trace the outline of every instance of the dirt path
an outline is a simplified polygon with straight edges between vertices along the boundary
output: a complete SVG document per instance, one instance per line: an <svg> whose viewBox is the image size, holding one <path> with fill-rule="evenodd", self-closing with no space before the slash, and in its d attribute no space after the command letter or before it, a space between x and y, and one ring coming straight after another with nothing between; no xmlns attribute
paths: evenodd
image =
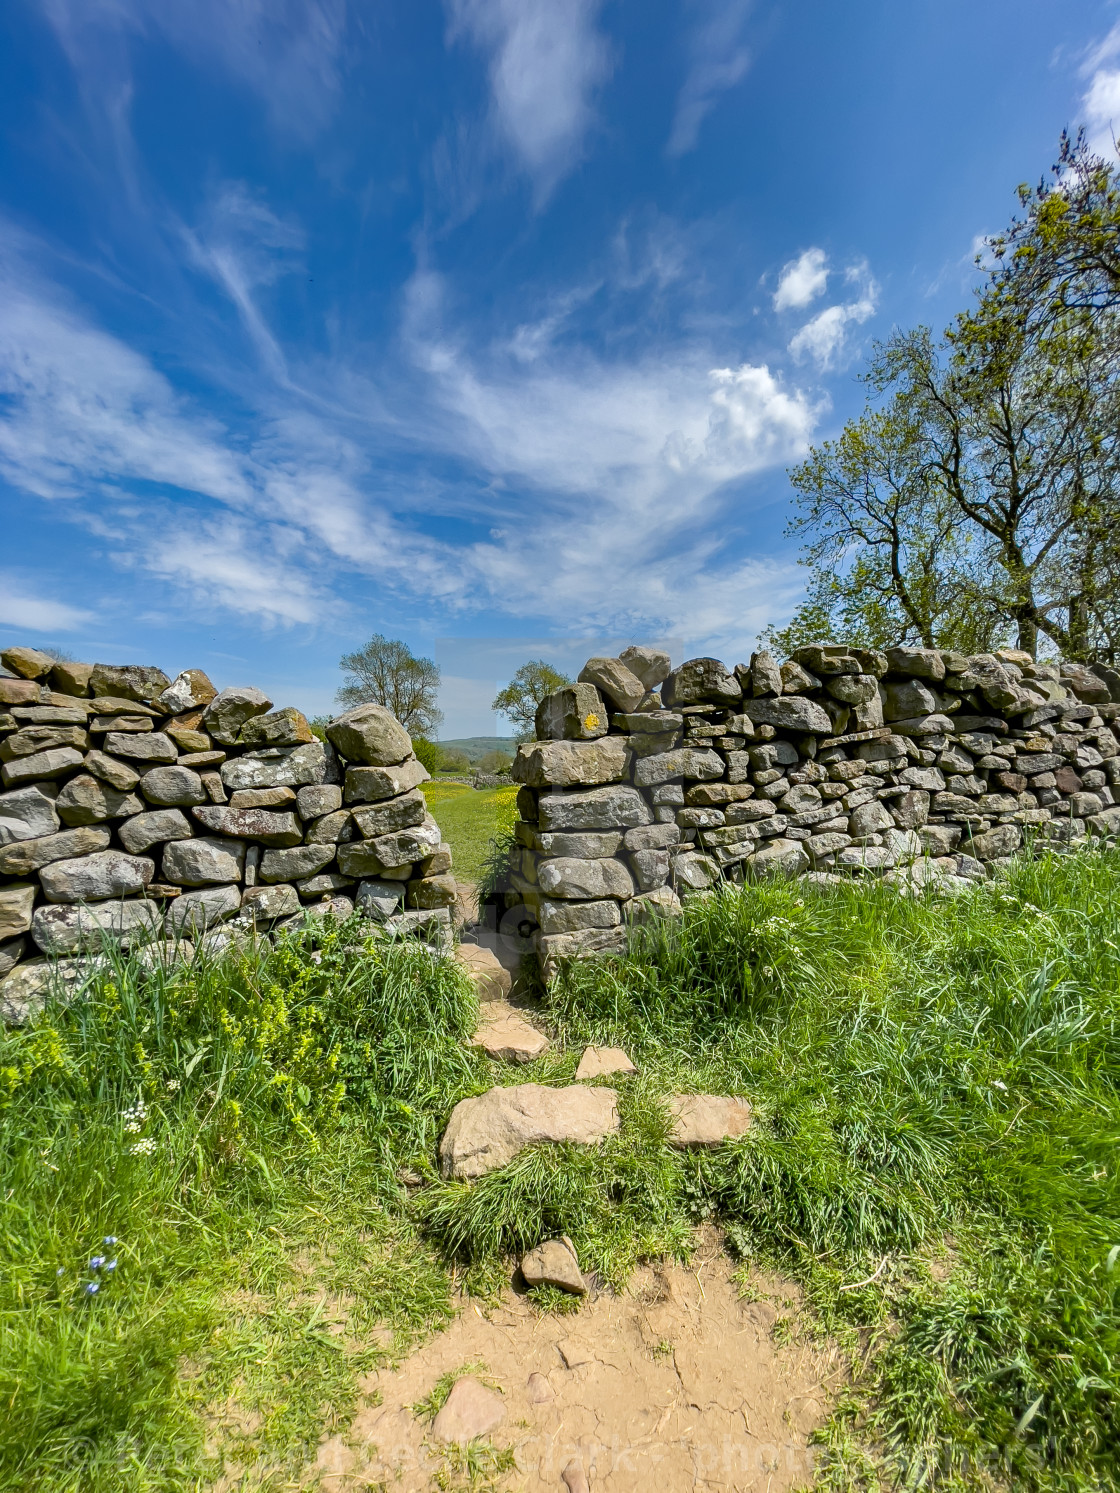
<svg viewBox="0 0 1120 1493"><path fill-rule="evenodd" d="M683 1493L696 1487L777 1493L811 1484L814 1456L807 1437L821 1422L844 1374L838 1354L824 1345L802 1341L779 1347L798 1312L797 1289L784 1281L758 1279L745 1299L730 1277L731 1265L712 1240L695 1257L692 1267L651 1267L638 1271L625 1295L593 1294L575 1315L540 1316L526 1298L509 1290L499 1307L488 1312L468 1301L457 1320L394 1370L375 1373L362 1388L367 1398L347 1434L323 1443L316 1464L322 1487L335 1493L381 1484L408 1491L459 1485L468 1475L462 1455L433 1442L429 1420L411 1408L430 1394L440 1377L466 1370L501 1393L505 1419L489 1438L494 1449L512 1451L513 1467L492 1471L476 1485L513 1490L597 1490ZM485 1472L486 1453L475 1464Z"/></svg>

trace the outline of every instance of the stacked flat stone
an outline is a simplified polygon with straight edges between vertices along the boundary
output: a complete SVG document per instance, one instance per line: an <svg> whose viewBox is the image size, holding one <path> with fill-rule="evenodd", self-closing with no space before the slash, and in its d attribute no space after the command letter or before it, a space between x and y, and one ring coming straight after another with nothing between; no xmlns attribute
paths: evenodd
<svg viewBox="0 0 1120 1493"><path fill-rule="evenodd" d="M536 716L537 740L520 748L512 772L519 791L521 853L506 901L525 903L536 917L546 972L562 957L621 948L627 921L678 912L685 893L751 877L808 874L819 880L854 874L882 874L910 885L937 878L950 887L985 876L1026 842L1050 848L1120 834L1120 748L1113 727L1120 712L1120 674L1104 665L1037 663L1018 649L979 655L903 647L882 651L835 645L805 646L783 663L765 651L732 668L713 658L692 659L672 671L669 656L644 647L587 662L578 683L548 695Z"/></svg>
<svg viewBox="0 0 1120 1493"><path fill-rule="evenodd" d="M0 1010L8 980L29 978L26 965L100 950L107 936L127 947L142 941L208 938L212 944L252 929L303 922L308 915L348 916L355 908L397 929L439 921L448 928L456 894L450 855L418 787L429 775L416 758L408 734L387 710L368 704L332 720L321 742L298 709L279 709L258 689L237 686L218 691L201 670L186 670L172 682L158 667L63 663L30 648L9 648L0 659L0 895Z"/></svg>

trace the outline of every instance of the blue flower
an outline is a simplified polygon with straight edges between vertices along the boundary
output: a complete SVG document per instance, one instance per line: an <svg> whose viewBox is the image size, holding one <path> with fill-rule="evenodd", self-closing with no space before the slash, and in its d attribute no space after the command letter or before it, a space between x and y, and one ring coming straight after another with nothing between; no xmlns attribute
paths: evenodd
<svg viewBox="0 0 1120 1493"><path fill-rule="evenodd" d="M102 1241L104 1247L113 1247L119 1242L117 1236L105 1236Z"/></svg>
<svg viewBox="0 0 1120 1493"><path fill-rule="evenodd" d="M113 1272L117 1268L118 1260L115 1258L105 1263L104 1269L106 1273Z"/></svg>
<svg viewBox="0 0 1120 1493"><path fill-rule="evenodd" d="M88 1268L92 1271L100 1270L105 1265L105 1256L98 1255L93 1257L89 1261Z"/></svg>
<svg viewBox="0 0 1120 1493"><path fill-rule="evenodd" d="M88 1296L92 1296L97 1294L100 1288L99 1283L94 1281L87 1283L84 1289L84 1293Z"/></svg>

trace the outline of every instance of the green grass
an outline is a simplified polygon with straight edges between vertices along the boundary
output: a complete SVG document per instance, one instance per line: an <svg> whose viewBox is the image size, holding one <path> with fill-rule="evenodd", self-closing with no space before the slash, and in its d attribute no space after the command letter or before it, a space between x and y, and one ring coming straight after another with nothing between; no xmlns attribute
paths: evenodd
<svg viewBox="0 0 1120 1493"><path fill-rule="evenodd" d="M236 1463L262 1487L290 1486L324 1434L346 1427L362 1373L449 1315L450 1267L486 1295L509 1275L498 1262L550 1234L569 1233L585 1268L618 1287L642 1257L688 1254L698 1222L716 1220L747 1272L759 1263L797 1278L815 1326L851 1349L852 1381L826 1430L822 1488L1021 1489L1073 1493L1120 1489L1120 1101L1120 855L1096 852L1024 864L953 899L904 896L876 882L815 892L797 884L760 885L692 901L682 921L645 932L629 958L572 968L549 995L554 1049L528 1068L500 1069L462 1043L476 1016L468 982L420 948L372 943L353 955L354 928L327 932L318 951L296 938L267 953L147 976L133 961L96 974L86 998L0 1043L0 1488L91 1493L197 1489ZM453 1103L496 1082L569 1082L586 1041L625 1046L641 1072L619 1086L622 1133L599 1148L537 1148L470 1186L437 1179L435 1145ZM666 1149L665 1096L683 1089L747 1093L757 1113L751 1132L717 1152L683 1156ZM428 1179L410 1198L396 1178L401 1167ZM115 1272L87 1268L95 1254L115 1254Z"/></svg>
<svg viewBox="0 0 1120 1493"><path fill-rule="evenodd" d="M476 790L465 784L428 782L422 785L429 809L439 825L445 841L452 846L454 874L476 882L483 876L491 842L516 820L516 785L486 790Z"/></svg>

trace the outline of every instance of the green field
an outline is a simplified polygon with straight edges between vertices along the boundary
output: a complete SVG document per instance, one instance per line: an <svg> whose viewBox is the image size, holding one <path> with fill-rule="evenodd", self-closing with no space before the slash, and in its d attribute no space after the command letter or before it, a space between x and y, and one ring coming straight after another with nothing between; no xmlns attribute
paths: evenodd
<svg viewBox="0 0 1120 1493"><path fill-rule="evenodd" d="M541 998L553 1048L536 1062L510 1069L467 1045L478 1008L464 973L415 944L381 942L359 923L277 938L274 947L152 972L130 959L92 973L85 995L0 1040L0 1489L39 1493L196 1493L205 1486L304 1487L322 1437L346 1429L363 1376L449 1317L453 1278L491 1301L522 1248L567 1232L585 1268L620 1290L639 1259L688 1255L699 1224L718 1224L746 1289L752 1268L774 1269L801 1283L804 1311L775 1325L775 1335L826 1334L848 1354L849 1381L824 1430L823 1490L931 1489L935 1493L1118 1493L1120 1478L1120 854L1092 851L1020 864L951 898L866 882L819 890L795 882L745 886L690 900L682 919L637 933L629 956L571 967ZM620 1087L621 1133L597 1147L537 1147L470 1185L439 1178L435 1148L455 1102L498 1083L569 1083L586 1042L624 1046L639 1072ZM748 1095L755 1117L748 1134L709 1153L668 1149L666 1096L688 1090ZM481 843L481 803L441 792L436 811L458 809L468 845Z"/></svg>
<svg viewBox="0 0 1120 1493"><path fill-rule="evenodd" d="M433 782L421 785L428 805L453 853L453 868L456 875L465 880L477 881L481 875L490 843L503 829L507 829L516 819L517 786L505 786L496 789L476 790L466 784Z"/></svg>

